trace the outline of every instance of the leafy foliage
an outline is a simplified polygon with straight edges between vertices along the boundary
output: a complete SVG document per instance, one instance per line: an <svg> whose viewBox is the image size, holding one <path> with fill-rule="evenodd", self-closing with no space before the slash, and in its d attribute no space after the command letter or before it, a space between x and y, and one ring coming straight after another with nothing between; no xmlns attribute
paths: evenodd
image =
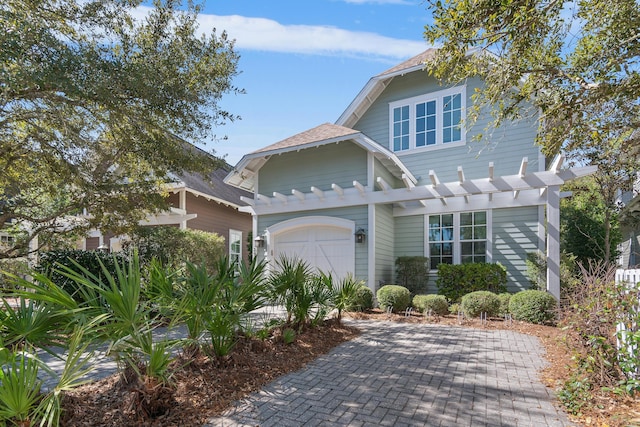
<svg viewBox="0 0 640 427"><path fill-rule="evenodd" d="M394 312L402 311L409 307L411 300L410 292L407 288L397 285L383 285L376 293L376 297L380 308L385 311L390 309Z"/></svg>
<svg viewBox="0 0 640 427"><path fill-rule="evenodd" d="M536 324L547 324L551 323L555 320L558 309L558 303L553 296L545 291L537 290L525 290L515 294L510 298L508 307L510 312L516 320L520 320Z"/></svg>
<svg viewBox="0 0 640 427"><path fill-rule="evenodd" d="M622 150L637 144L639 137L636 133L640 92L637 58L640 53L640 39L634 35L640 30L640 11L635 0L624 0L613 3L602 0L588 0L576 2L533 0L526 3L514 0L498 2L487 0L472 1L464 0L441 1L429 0L434 22L425 28L425 36L429 43L442 46L428 66L439 77L455 83L471 77L480 77L485 83L474 95L473 120L483 108L489 107L494 114L493 127L525 115L539 116L538 141L548 154L564 151L581 151L586 154L613 141ZM470 48L477 54L466 56Z"/></svg>
<svg viewBox="0 0 640 427"><path fill-rule="evenodd" d="M421 256L403 256L396 258L395 263L396 268L397 282L401 285L409 289L412 294L415 294L426 291L429 272L429 259Z"/></svg>
<svg viewBox="0 0 640 427"><path fill-rule="evenodd" d="M78 282L64 273L64 271L69 269L79 273L85 271L95 276L101 281L105 279L103 268L111 275L116 275L116 264L124 262L127 258L127 253L115 253L111 254L100 251L88 251L76 249L61 249L41 253L38 264L34 270L45 275L67 292L74 296L81 303L86 296L80 288Z"/></svg>
<svg viewBox="0 0 640 427"><path fill-rule="evenodd" d="M498 297L495 293L488 291L474 291L463 296L461 300L460 306L466 317L479 317L481 313L486 313L488 317L499 315L500 309L500 301Z"/></svg>
<svg viewBox="0 0 640 427"><path fill-rule="evenodd" d="M1 251L0 258L19 256L27 251L27 245L37 235L39 245L49 245L49 239L61 233L95 228L120 233L157 209L166 207L161 184L172 179L168 174L188 171L208 175L221 161L188 144L213 135L213 128L236 118L217 105L224 94L241 92L230 83L237 73L238 57L225 33L200 36L196 19L200 8L192 3L181 5L179 1L155 0L145 19L137 19L139 1L125 2L110 0L39 2L8 0L1 6L0 25L3 29L0 74L3 89L0 93L0 153L0 199L3 203L0 224L11 222L23 233L12 247ZM91 214L72 221L61 221L64 216L80 214L84 208Z"/></svg>
<svg viewBox="0 0 640 427"><path fill-rule="evenodd" d="M445 297L441 295L436 295L430 294L428 295L417 295L413 297L412 304L415 308L424 313L431 313L436 315L443 316L449 313L449 306L447 301Z"/></svg>
<svg viewBox="0 0 640 427"><path fill-rule="evenodd" d="M370 288L365 285L361 285L356 289L355 294L349 305L346 308L347 311L364 311L369 310L373 308L374 302L373 293Z"/></svg>
<svg viewBox="0 0 640 427"><path fill-rule="evenodd" d="M438 265L438 277L436 282L438 289L438 293L445 296L450 302L458 302L465 294L476 291L485 290L497 293L507 292L506 283L507 283L506 270L501 264L481 263L468 263L459 265L445 264Z"/></svg>
<svg viewBox="0 0 640 427"><path fill-rule="evenodd" d="M196 264L204 263L209 272L213 273L220 259L225 253L225 239L217 234L199 230L183 229L167 226L159 226L157 227L138 227L132 235L131 240L122 246L126 249L137 248L142 263L147 264L153 259L159 261L162 265L180 267L189 262Z"/></svg>
<svg viewBox="0 0 640 427"><path fill-rule="evenodd" d="M567 253L563 251L560 255L560 281L561 299L564 300L576 288L580 286L580 280L576 271L578 267L576 256ZM542 252L532 252L527 254L527 258L526 262L527 268L527 276L531 283L531 289L538 290L546 290L546 272L547 268L546 257Z"/></svg>

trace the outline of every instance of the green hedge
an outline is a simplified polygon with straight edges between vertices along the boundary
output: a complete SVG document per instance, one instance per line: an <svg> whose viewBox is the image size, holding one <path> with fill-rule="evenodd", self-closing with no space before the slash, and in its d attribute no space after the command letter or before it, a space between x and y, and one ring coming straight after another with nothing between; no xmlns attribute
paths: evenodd
<svg viewBox="0 0 640 427"><path fill-rule="evenodd" d="M394 312L404 311L409 306L411 301L410 292L406 287L395 285L386 285L377 290L376 296L380 308L385 311L391 307Z"/></svg>
<svg viewBox="0 0 640 427"><path fill-rule="evenodd" d="M371 310L373 307L373 292L366 285L362 285L357 289L356 294L353 299L350 303L346 308L347 311L362 311Z"/></svg>
<svg viewBox="0 0 640 427"><path fill-rule="evenodd" d="M111 276L116 276L116 263L121 264L128 259L127 253L121 252L111 254L100 251L90 251L75 249L69 250L55 250L44 252L40 254L39 264L35 268L36 272L46 275L55 283L77 299L79 302L83 302L79 296L77 283L60 272L64 270L62 266L67 267L78 273L83 273L74 263L75 262L103 281L105 277L100 263L102 263Z"/></svg>
<svg viewBox="0 0 640 427"><path fill-rule="evenodd" d="M509 303L509 309L515 319L537 324L547 324L551 323L555 320L558 304L555 298L550 294L545 291L535 290L527 290L516 293L512 296Z"/></svg>
<svg viewBox="0 0 640 427"><path fill-rule="evenodd" d="M508 293L499 293L498 296L500 303L499 315L503 316L508 314L510 313L509 308L509 304L511 297L514 294Z"/></svg>
<svg viewBox="0 0 640 427"><path fill-rule="evenodd" d="M449 308L448 303L445 297L441 295L436 295L430 294L428 295L416 295L413 299L412 303L413 307L424 313L428 313L430 309L432 313L441 316L449 314Z"/></svg>
<svg viewBox="0 0 640 427"><path fill-rule="evenodd" d="M466 317L478 317L482 313L487 313L488 317L499 315L500 305L500 300L495 293L488 291L477 291L466 294L462 298L461 303L461 307Z"/></svg>
<svg viewBox="0 0 640 427"><path fill-rule="evenodd" d="M444 295L450 302L458 302L466 294L477 291L490 291L496 293L502 293L507 291L506 285L507 281L506 270L501 264L481 263L469 263L460 265L442 264L438 264L438 277L436 282L438 289L438 294Z"/></svg>
<svg viewBox="0 0 640 427"><path fill-rule="evenodd" d="M126 250L136 247L142 264L148 264L153 257L158 260L164 265L180 267L187 261L198 265L204 263L209 271L214 271L220 258L225 255L226 251L225 239L218 234L199 230L183 229L167 226L159 226L155 227L141 227L132 235L131 240L123 245Z"/></svg>

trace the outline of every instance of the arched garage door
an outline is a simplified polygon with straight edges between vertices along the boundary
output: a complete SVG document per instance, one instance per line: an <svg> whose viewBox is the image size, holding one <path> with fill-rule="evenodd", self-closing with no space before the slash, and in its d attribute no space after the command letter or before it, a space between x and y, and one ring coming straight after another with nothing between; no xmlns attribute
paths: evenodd
<svg viewBox="0 0 640 427"><path fill-rule="evenodd" d="M353 274L355 269L355 253L354 232L355 224L351 221L338 218L326 217L309 217L286 221L275 225L268 229L272 246L273 259L277 260L284 255L291 259L298 258L320 271L331 274L334 278L343 278L349 273Z"/></svg>

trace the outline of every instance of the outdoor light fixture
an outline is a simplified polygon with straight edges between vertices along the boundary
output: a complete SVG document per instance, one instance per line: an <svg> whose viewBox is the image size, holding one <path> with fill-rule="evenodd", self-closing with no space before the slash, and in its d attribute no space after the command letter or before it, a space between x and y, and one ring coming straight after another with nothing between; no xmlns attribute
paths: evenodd
<svg viewBox="0 0 640 427"><path fill-rule="evenodd" d="M97 247L97 250L102 252L107 253L109 252L109 247L107 246L104 243Z"/></svg>
<svg viewBox="0 0 640 427"><path fill-rule="evenodd" d="M366 234L364 230L365 229L360 228L354 233L355 237L355 242L358 243L363 243L365 242Z"/></svg>
<svg viewBox="0 0 640 427"><path fill-rule="evenodd" d="M265 245L265 238L261 235L259 235L254 239L257 247L259 248L263 248Z"/></svg>

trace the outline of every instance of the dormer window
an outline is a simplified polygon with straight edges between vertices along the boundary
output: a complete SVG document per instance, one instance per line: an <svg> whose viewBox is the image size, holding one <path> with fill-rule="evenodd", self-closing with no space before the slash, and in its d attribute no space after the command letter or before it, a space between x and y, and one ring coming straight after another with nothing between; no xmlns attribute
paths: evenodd
<svg viewBox="0 0 640 427"><path fill-rule="evenodd" d="M391 149L395 152L399 153L411 150L441 148L447 145L459 145L465 143L465 133L462 125L465 108L465 102L466 96L464 87L456 87L441 91L390 103L390 133Z"/></svg>

